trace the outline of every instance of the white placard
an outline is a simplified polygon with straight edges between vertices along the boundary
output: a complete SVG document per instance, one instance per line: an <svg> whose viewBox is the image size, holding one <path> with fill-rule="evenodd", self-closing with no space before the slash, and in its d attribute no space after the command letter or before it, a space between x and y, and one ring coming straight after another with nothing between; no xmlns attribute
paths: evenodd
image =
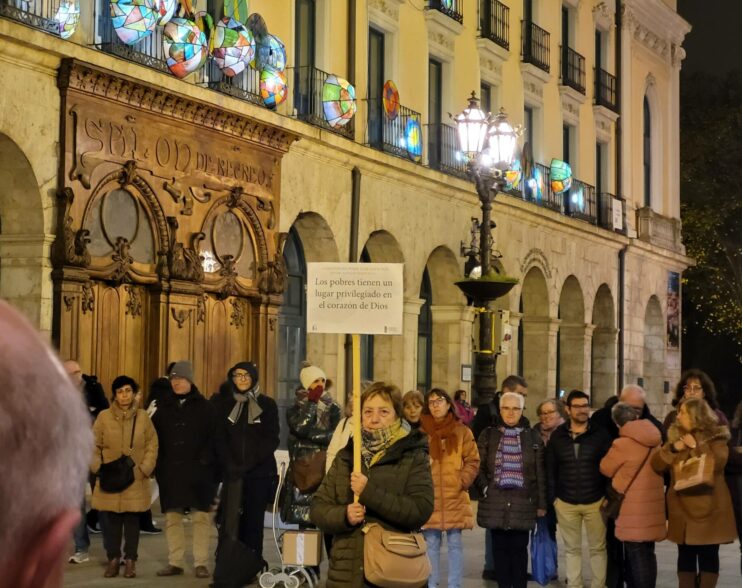
<svg viewBox="0 0 742 588"><path fill-rule="evenodd" d="M403 320L403 263L320 263L307 263L307 333L378 334L401 335Z"/></svg>
<svg viewBox="0 0 742 588"><path fill-rule="evenodd" d="M623 202L617 198L613 198L612 215L613 230L623 231Z"/></svg>

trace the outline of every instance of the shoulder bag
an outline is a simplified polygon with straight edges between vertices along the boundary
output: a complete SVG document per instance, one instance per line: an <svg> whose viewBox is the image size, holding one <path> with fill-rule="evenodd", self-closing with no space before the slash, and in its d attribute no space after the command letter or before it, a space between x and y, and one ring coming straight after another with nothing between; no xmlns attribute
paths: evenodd
<svg viewBox="0 0 742 588"><path fill-rule="evenodd" d="M674 481L673 488L676 492L694 492L714 489L715 478L714 473L715 462L714 457L709 449L695 456L691 452L691 456L684 460L679 461L673 464Z"/></svg>
<svg viewBox="0 0 742 588"><path fill-rule="evenodd" d="M325 474L325 468L327 453L325 449L318 450L314 449L307 454L295 459L291 465L292 473L294 484L299 491L304 494L312 493L320 486Z"/></svg>
<svg viewBox="0 0 742 588"><path fill-rule="evenodd" d="M133 468L135 464L130 455L133 448L134 434L136 425L137 413L135 413L133 421L131 437L129 449L129 455L123 455L117 459L107 463L103 463L99 469L98 476L101 489L108 493L118 493L123 491L134 483L135 477Z"/></svg>
<svg viewBox="0 0 742 588"><path fill-rule="evenodd" d="M380 588L418 588L426 584L431 571L430 563L427 554L427 547L422 533L405 533L386 530L377 523L369 523L361 530L364 534L364 575L368 582Z"/></svg>
<svg viewBox="0 0 742 588"><path fill-rule="evenodd" d="M610 482L606 489L606 496L600 507L600 512L605 524L610 519L614 520L618 518L623 501L630 488L638 475L643 468L652 452L652 448L650 448L638 469L637 469L623 493L617 491Z"/></svg>

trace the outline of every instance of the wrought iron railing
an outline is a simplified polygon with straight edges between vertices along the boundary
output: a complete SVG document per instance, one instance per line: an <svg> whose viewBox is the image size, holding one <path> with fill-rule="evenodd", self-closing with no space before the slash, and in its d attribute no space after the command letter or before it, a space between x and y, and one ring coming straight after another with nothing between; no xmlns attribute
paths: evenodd
<svg viewBox="0 0 742 588"><path fill-rule="evenodd" d="M564 200L565 214L577 218L584 220L593 224L597 224L597 215L595 187L579 180L573 179L571 189L563 193Z"/></svg>
<svg viewBox="0 0 742 588"><path fill-rule="evenodd" d="M214 61L210 61L208 67L204 73L205 79L201 81L207 81L208 87L217 91L257 105L263 106L263 101L260 95L260 71L248 65L244 71L237 75L232 77L225 76L217 66Z"/></svg>
<svg viewBox="0 0 742 588"><path fill-rule="evenodd" d="M596 105L603 106L612 110L618 113L617 96L617 88L616 77L610 74L601 68L595 68L595 91L594 100Z"/></svg>
<svg viewBox="0 0 742 588"><path fill-rule="evenodd" d="M534 23L529 21L522 21L522 60L526 63L530 63L547 72L550 72L550 33L549 33Z"/></svg>
<svg viewBox="0 0 742 588"><path fill-rule="evenodd" d="M458 149L458 141L456 129L452 126L441 123L427 125L428 141L428 161L430 167L448 174L466 179L467 177L467 167Z"/></svg>
<svg viewBox="0 0 742 588"><path fill-rule="evenodd" d="M422 131L421 121L422 117L419 113L401 105L398 108L397 115L392 119L385 113L382 99L368 99L368 112L367 143L374 148L407 159L421 163L422 151L422 136L413 137L410 132L415 126L413 121L417 121L418 129ZM414 146L410 144L410 140L416 138L420 141L420 154L416 156L414 152Z"/></svg>
<svg viewBox="0 0 742 588"><path fill-rule="evenodd" d="M59 35L59 25L55 19L59 6L60 0L0 0L0 17L5 17L16 21L28 26L53 34Z"/></svg>
<svg viewBox="0 0 742 588"><path fill-rule="evenodd" d="M463 0L430 0L429 7L446 15L458 22L463 24Z"/></svg>
<svg viewBox="0 0 742 588"><path fill-rule="evenodd" d="M311 66L304 66L293 69L293 85L294 105L299 119L349 138L354 138L354 122L352 118L345 126L331 127L324 114L323 95L323 87L330 74Z"/></svg>
<svg viewBox="0 0 742 588"><path fill-rule="evenodd" d="M510 48L509 39L509 8L501 2L497 0L480 0L480 31L481 37L486 38L506 49Z"/></svg>
<svg viewBox="0 0 742 588"><path fill-rule="evenodd" d="M585 95L585 58L580 54L567 46L562 46L562 73L562 84L570 87Z"/></svg>

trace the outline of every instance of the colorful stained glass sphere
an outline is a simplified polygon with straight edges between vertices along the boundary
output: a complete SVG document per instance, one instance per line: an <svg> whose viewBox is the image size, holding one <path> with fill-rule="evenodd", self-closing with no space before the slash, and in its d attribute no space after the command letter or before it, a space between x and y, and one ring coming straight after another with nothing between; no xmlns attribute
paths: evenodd
<svg viewBox="0 0 742 588"><path fill-rule="evenodd" d="M418 162L422 159L422 130L420 122L417 116L410 116L406 122L404 134L404 146L409 156L413 161Z"/></svg>
<svg viewBox="0 0 742 588"><path fill-rule="evenodd" d="M522 166L520 160L516 158L513 162L510 168L504 172L504 176L506 181L506 190L511 190L517 187L520 182L522 175Z"/></svg>
<svg viewBox="0 0 742 588"><path fill-rule="evenodd" d="M113 27L120 40L128 45L134 45L151 34L157 24L158 16L150 0L110 0L110 9Z"/></svg>
<svg viewBox="0 0 742 588"><path fill-rule="evenodd" d="M446 10L452 10L453 6L453 0L440 0L440 6Z"/></svg>
<svg viewBox="0 0 742 588"><path fill-rule="evenodd" d="M281 71L277 71L270 68L266 68L261 71L260 82L260 94L265 106L274 110L280 104L286 100L288 89L287 78L285 72Z"/></svg>
<svg viewBox="0 0 742 588"><path fill-rule="evenodd" d="M387 80L383 87L383 97L382 97L384 112L386 116L389 120L393 120L397 118L399 111L400 102L399 93L396 84L391 80Z"/></svg>
<svg viewBox="0 0 742 588"><path fill-rule="evenodd" d="M539 167L534 167L533 169L532 176L526 180L525 185L526 197L530 200L540 201L543 200L543 194L544 184L543 175Z"/></svg>
<svg viewBox="0 0 742 588"><path fill-rule="evenodd" d="M164 27L163 46L167 65L172 74L181 79L201 68L207 59L209 48L207 37L194 21L183 18L173 18Z"/></svg>
<svg viewBox="0 0 742 588"><path fill-rule="evenodd" d="M248 21L249 15L248 0L224 0L224 12L225 16L234 18L237 21L244 24Z"/></svg>
<svg viewBox="0 0 742 588"><path fill-rule="evenodd" d="M255 44L252 33L241 23L231 17L225 17L217 23L211 37L211 53L216 64L225 76L232 77L241 73L254 58L255 52Z"/></svg>
<svg viewBox="0 0 742 588"><path fill-rule="evenodd" d="M570 165L562 160L552 159L550 169L551 188L553 193L559 194L569 190L572 184L572 171Z"/></svg>
<svg viewBox="0 0 742 588"><path fill-rule="evenodd" d="M285 46L276 35L267 34L261 38L256 35L256 51L255 62L257 69L263 70L268 69L275 71L283 71L286 67L287 60Z"/></svg>
<svg viewBox="0 0 742 588"><path fill-rule="evenodd" d="M353 117L356 111L356 95L354 87L346 80L333 75L329 75L323 86L322 95L324 115L329 125L334 128L346 125Z"/></svg>
<svg viewBox="0 0 742 588"><path fill-rule="evenodd" d="M69 39L74 33L79 22L80 18L80 11L79 0L61 0L59 7L54 17L55 22L58 24L58 29L61 39Z"/></svg>
<svg viewBox="0 0 742 588"><path fill-rule="evenodd" d="M585 212L585 204L584 189L582 184L578 183L572 187L569 194L570 206L570 210L574 212Z"/></svg>
<svg viewBox="0 0 742 588"><path fill-rule="evenodd" d="M157 26L163 26L172 19L178 6L178 0L148 0L148 2L153 8L157 15Z"/></svg>

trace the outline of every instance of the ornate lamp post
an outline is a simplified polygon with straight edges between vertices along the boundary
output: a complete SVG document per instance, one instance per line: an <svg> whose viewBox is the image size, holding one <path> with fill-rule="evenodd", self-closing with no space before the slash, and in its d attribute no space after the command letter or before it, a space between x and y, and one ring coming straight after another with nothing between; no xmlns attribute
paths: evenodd
<svg viewBox="0 0 742 588"><path fill-rule="evenodd" d="M491 231L495 224L491 219L492 203L498 191L502 191L506 185L505 172L509 170L513 162L516 150L518 131L511 126L503 109L495 116L483 112L479 107L479 101L473 91L468 107L453 119L457 126L460 149L467 162L468 175L475 184L482 211L482 220L473 219L474 223L472 231L479 228L479 242L477 247L474 233L470 248L462 247L462 253L471 258L479 257L480 275L468 274L466 279L455 284L472 300L479 311L479 347L476 354L474 377L475 402L480 405L491 401L496 391L497 385L495 368L497 357L493 337L493 314L489 307L490 302L507 294L518 280L501 274L492 265L492 253L493 241Z"/></svg>

